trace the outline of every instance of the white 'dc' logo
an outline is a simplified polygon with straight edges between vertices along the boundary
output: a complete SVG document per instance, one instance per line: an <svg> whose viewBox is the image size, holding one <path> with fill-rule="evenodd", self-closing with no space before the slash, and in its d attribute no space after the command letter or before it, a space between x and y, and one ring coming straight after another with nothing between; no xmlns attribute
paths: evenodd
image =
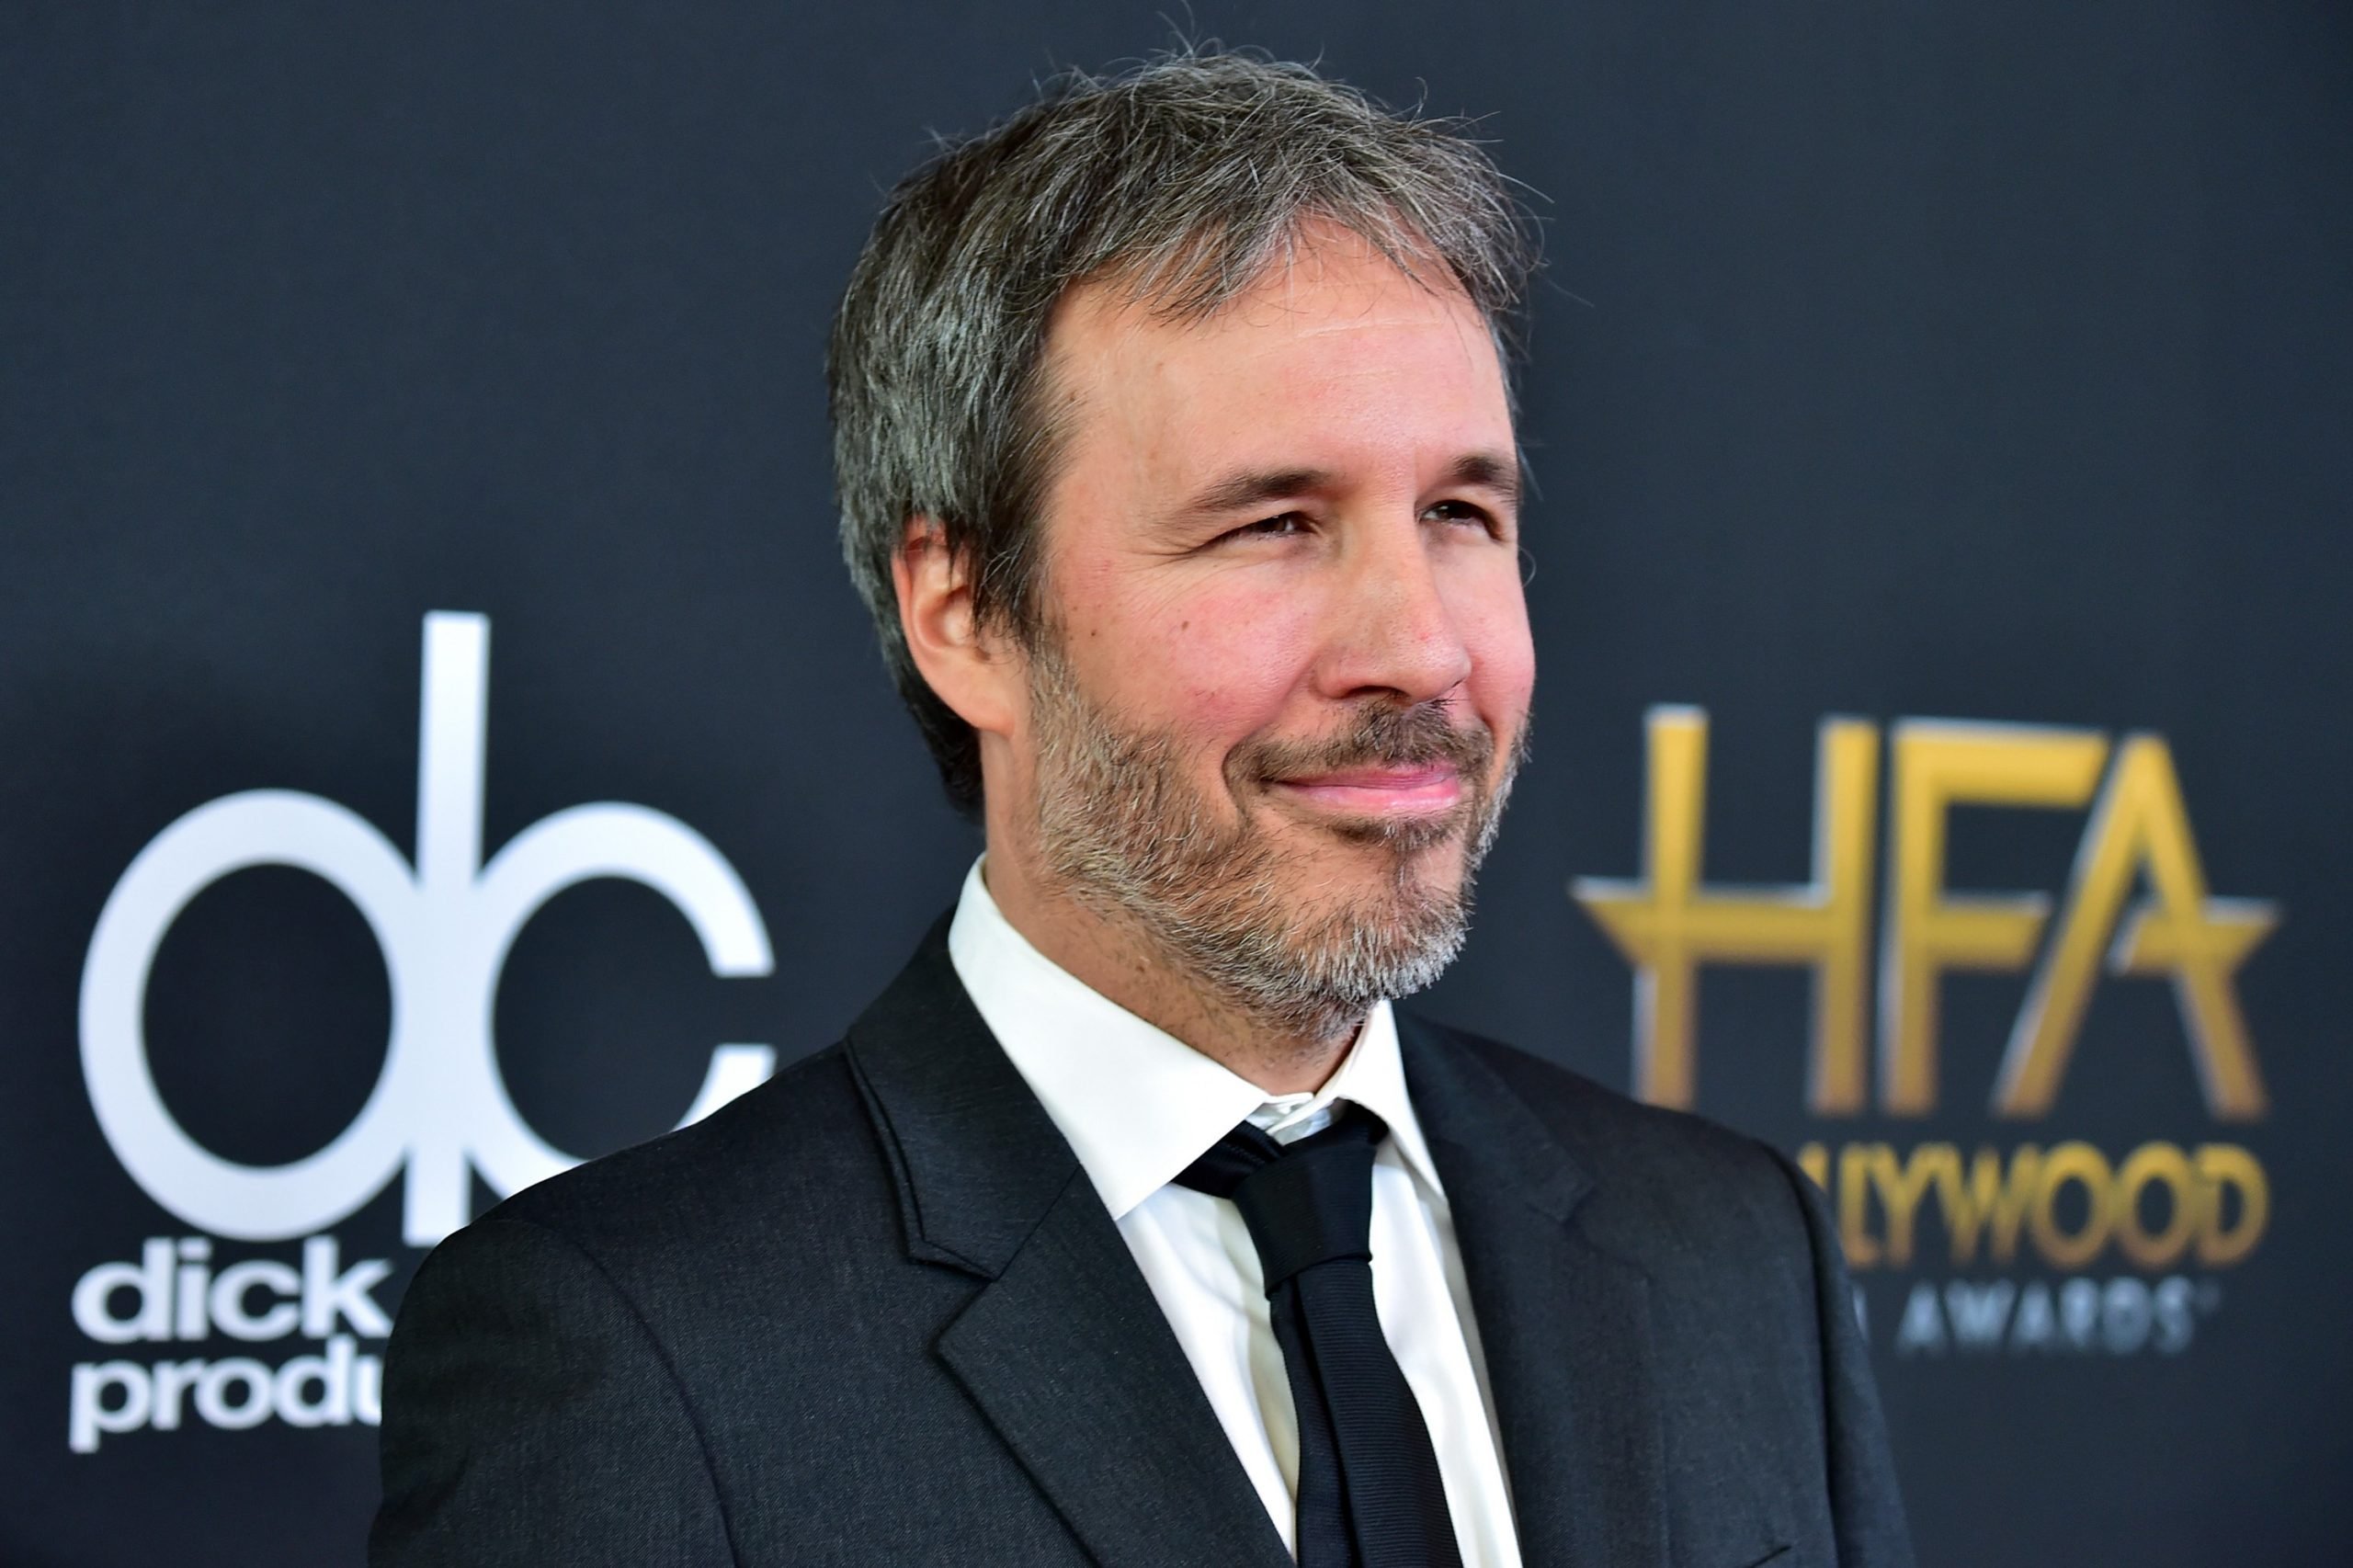
<svg viewBox="0 0 2353 1568"><path fill-rule="evenodd" d="M636 804L574 806L534 824L481 865L488 625L481 615L433 613L426 618L415 869L376 828L342 805L306 793L256 790L216 800L184 815L139 853L109 897L94 933L82 981L80 1012L84 1074L99 1125L122 1165L157 1203L192 1225L222 1236L263 1242L315 1233L356 1211L406 1166L404 1233L411 1245L429 1245L470 1219L470 1167L505 1195L577 1163L540 1138L513 1106L495 1062L492 1016L502 964L522 926L557 892L597 877L633 880L664 893L692 924L715 975L768 975L773 958L760 915L741 881L710 843L676 819ZM196 894L225 875L259 865L292 865L338 888L364 915L381 947L390 980L392 1020L383 1069L354 1122L318 1153L283 1166L256 1167L223 1160L188 1137L161 1101L147 1058L142 1016L152 961L166 930ZM759 1083L774 1070L768 1046L721 1044L684 1126Z"/></svg>

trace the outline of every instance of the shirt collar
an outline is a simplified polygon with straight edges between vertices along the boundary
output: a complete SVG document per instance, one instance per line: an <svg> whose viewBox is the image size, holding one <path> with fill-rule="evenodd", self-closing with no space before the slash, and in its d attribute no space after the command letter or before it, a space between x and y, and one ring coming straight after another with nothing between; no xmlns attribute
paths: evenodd
<svg viewBox="0 0 2353 1568"><path fill-rule="evenodd" d="M1311 1131L1333 1101L1348 1100L1381 1118L1406 1168L1435 1195L1442 1193L1407 1095L1392 1012L1387 1000L1374 1005L1347 1057L1313 1095L1275 1096L1096 992L1041 954L1006 919L987 890L977 860L966 878L948 940L951 962L983 1019L1070 1144L1115 1221L1160 1189L1233 1127L1272 1105L1278 1114L1256 1118L1280 1136Z"/></svg>

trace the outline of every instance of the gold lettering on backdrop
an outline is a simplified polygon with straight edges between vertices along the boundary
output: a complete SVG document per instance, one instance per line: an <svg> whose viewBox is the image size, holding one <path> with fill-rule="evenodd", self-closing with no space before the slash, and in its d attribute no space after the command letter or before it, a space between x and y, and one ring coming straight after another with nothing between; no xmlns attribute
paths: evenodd
<svg viewBox="0 0 2353 1568"><path fill-rule="evenodd" d="M1868 722L1831 718L1819 730L1813 880L1801 885L1711 888L1701 881L1708 721L1703 710L1659 707L1647 718L1648 793L1642 881L1577 879L1571 891L1636 971L1636 1094L1654 1103L1688 1108L1696 1093L1697 973L1703 963L1806 967L1813 971L1813 1017L1809 1105L1818 1115L1857 1115L1864 1107L1870 900L1877 788L1878 731Z"/></svg>
<svg viewBox="0 0 2353 1568"><path fill-rule="evenodd" d="M2103 1153L2088 1143L2069 1141L2052 1149L2045 1157L2036 1199L2028 1214L2029 1230L2041 1256L2052 1267L2071 1271L2091 1262L2106 1247L2113 1227L2114 1192L2111 1168ZM2086 1211L2079 1228L2071 1233L2064 1229L2058 1212L2060 1196L2070 1182L2082 1187Z"/></svg>
<svg viewBox="0 0 2353 1568"><path fill-rule="evenodd" d="M1893 733L1893 863L1881 982L1881 1106L1894 1115L1926 1116L1936 1105L1939 980L1948 970L2023 971L2033 958L2050 902L2042 893L1949 895L1944 885L1949 808L1959 804L2079 808L2090 800L2109 748L2103 736L2085 731L1904 721Z"/></svg>
<svg viewBox="0 0 2353 1568"><path fill-rule="evenodd" d="M1953 1266L2011 1267L2025 1243L2040 1264L2057 1270L2080 1270L2113 1246L2132 1267L2154 1274L2177 1266L2191 1253L2205 1267L2233 1267L2253 1252L2268 1224L2268 1177L2256 1156L2238 1145L2205 1144L2191 1152L2167 1141L2143 1143L2116 1163L2089 1142L1976 1148L1965 1166L1958 1145L1942 1142L1919 1144L1905 1153L1884 1142L1809 1143L1797 1153L1800 1168L1830 1193L1847 1263L1856 1269L1912 1267L1931 1214L1941 1222Z"/></svg>
<svg viewBox="0 0 2353 1568"><path fill-rule="evenodd" d="M1915 1152L1915 1161L1931 1164L1956 1265L1972 1262L1982 1235L1989 1262L2006 1267L2015 1258L2018 1239L2041 1175L2041 1151L2035 1145L2021 1145L2013 1151L2006 1165L1995 1149L1981 1148L1975 1152L1964 1182L1957 1146L1947 1143L1926 1145Z"/></svg>
<svg viewBox="0 0 2353 1568"><path fill-rule="evenodd" d="M2169 751L2159 737L2140 734L2127 739L2086 833L2057 937L2039 971L2012 1035L1993 1097L1997 1114L2038 1118L2050 1110L2095 984L2103 947L2111 973L2171 976L2208 1105L2219 1118L2239 1121L2261 1118L2268 1103L2233 982L2235 970L2279 922L2275 907L2256 901L2211 899ZM2153 893L2131 916L2110 948L2137 872L2145 874Z"/></svg>
<svg viewBox="0 0 2353 1568"><path fill-rule="evenodd" d="M2171 755L2160 736L2131 735L2112 751L2107 735L2088 730L1904 719L1893 727L1886 905L1878 961L1880 1106L1893 1116L1927 1116L1938 1103L1940 981L1949 971L2035 970L1991 1095L1994 1111L2010 1119L2045 1116L2053 1104L2100 973L2171 978L2206 1103L2223 1120L2259 1119L2268 1102L2235 986L2235 972L2280 919L2269 902L2210 896ZM1817 1116L1859 1116L1867 1101L1870 905L1877 814L1879 729L1865 720L1830 718L1818 730L1812 881L1746 888L1703 881L1709 718L1698 708L1657 707L1646 716L1647 783L1641 879L1576 878L1570 891L1634 971L1634 1092L1652 1102L1688 1108L1697 1097L1699 971L1707 964L1805 967L1814 981L1807 1107ZM1958 806L2080 810L2097 793L2052 938L2043 942L2052 903L2043 892L1956 892L1947 887L1949 816Z"/></svg>
<svg viewBox="0 0 2353 1568"><path fill-rule="evenodd" d="M2152 1142L2133 1150L2118 1168L2114 1216L2117 1244L2128 1259L2144 1269L2161 1268L2186 1250L2200 1223L2203 1193L2188 1157L2174 1143ZM2161 1228L2152 1232L2147 1226L2143 1200L2152 1186L2165 1188L2165 1218Z"/></svg>
<svg viewBox="0 0 2353 1568"><path fill-rule="evenodd" d="M2205 1182L2206 1194L2197 1244L2199 1261L2211 1267L2228 1267L2240 1261L2253 1250L2268 1225L2269 1203L2268 1178L2260 1163L2249 1151L2236 1145L2207 1144L2197 1150L2196 1165ZM2235 1227L2225 1226L2223 1193L2234 1190L2239 1194L2240 1218Z"/></svg>
<svg viewBox="0 0 2353 1568"><path fill-rule="evenodd" d="M1936 1174L1921 1161L1900 1162L1893 1146L1883 1143L1870 1144L1869 1166L1885 1217L1886 1238L1883 1256L1893 1267L1909 1265L1915 1246L1917 1210Z"/></svg>

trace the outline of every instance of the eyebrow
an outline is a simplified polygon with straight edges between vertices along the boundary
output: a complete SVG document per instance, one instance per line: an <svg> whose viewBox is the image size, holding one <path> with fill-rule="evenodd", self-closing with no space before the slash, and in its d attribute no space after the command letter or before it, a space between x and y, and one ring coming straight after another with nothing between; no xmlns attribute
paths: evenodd
<svg viewBox="0 0 2353 1568"><path fill-rule="evenodd" d="M1331 489L1338 476L1331 470L1305 467L1281 469L1244 471L1222 477L1192 496L1173 514L1178 519L1223 516L1269 502ZM1517 459L1489 451L1474 451L1457 456L1439 478L1439 487L1468 486L1491 490L1516 509L1520 498L1519 469Z"/></svg>
<svg viewBox="0 0 2353 1568"><path fill-rule="evenodd" d="M1520 468L1517 456L1479 450L1458 457L1442 477L1442 485L1484 488L1495 493L1516 509L1521 498Z"/></svg>
<svg viewBox="0 0 2353 1568"><path fill-rule="evenodd" d="M1264 503L1313 493L1330 488L1336 477L1331 471L1313 468L1244 471L1229 474L1199 492L1178 509L1182 517L1211 517L1247 509Z"/></svg>

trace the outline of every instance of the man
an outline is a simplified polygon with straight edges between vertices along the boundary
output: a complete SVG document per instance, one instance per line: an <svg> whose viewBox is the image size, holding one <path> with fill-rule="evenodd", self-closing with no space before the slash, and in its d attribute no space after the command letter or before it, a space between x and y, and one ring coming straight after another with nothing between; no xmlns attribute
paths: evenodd
<svg viewBox="0 0 2353 1568"><path fill-rule="evenodd" d="M1880 1565L1910 1558L1836 1242L1803 1179L1765 1147L1391 1009L1449 961L1526 738L1534 664L1520 585L1517 452L1501 344L1528 266L1524 224L1485 156L1447 128L1395 119L1298 67L1186 55L1107 80L1077 80L915 175L892 197L840 308L832 367L846 547L899 685L987 846L954 911L846 1038L699 1125L522 1193L439 1248L408 1293L388 1362L378 1564L885 1563Z"/></svg>

